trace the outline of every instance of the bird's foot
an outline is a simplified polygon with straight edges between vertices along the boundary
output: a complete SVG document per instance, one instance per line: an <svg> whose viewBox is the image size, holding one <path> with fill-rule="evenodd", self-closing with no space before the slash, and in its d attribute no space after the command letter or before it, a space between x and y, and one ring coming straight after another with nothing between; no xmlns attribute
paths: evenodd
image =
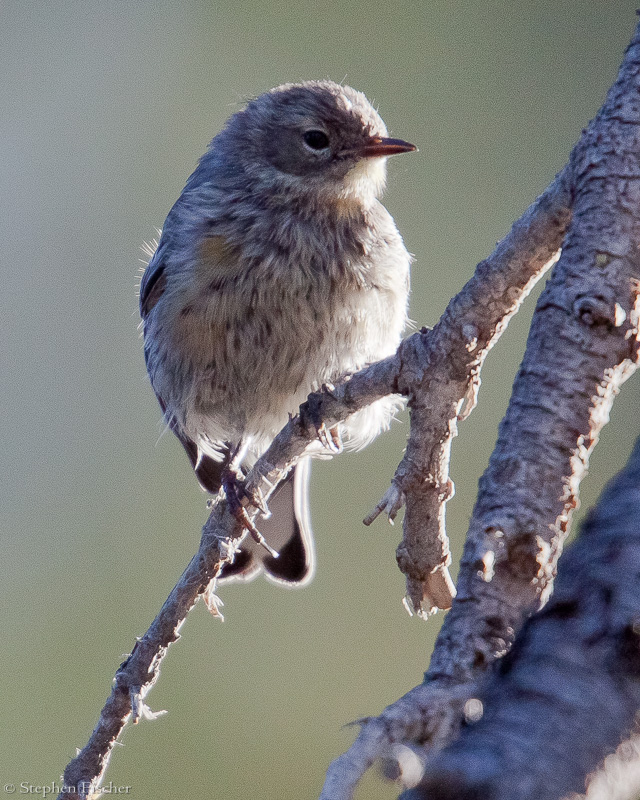
<svg viewBox="0 0 640 800"><path fill-rule="evenodd" d="M252 497L246 492L242 475L232 468L226 468L222 475L222 484L227 500L229 510L241 526L248 531L254 541L266 549L273 558L279 558L279 553L270 546L248 515L243 499L247 500L264 514L268 516L268 510L262 497Z"/></svg>
<svg viewBox="0 0 640 800"><path fill-rule="evenodd" d="M302 418L304 423L311 424L315 429L317 437L323 447L333 454L340 454L343 450L343 444L338 424L328 427L322 418L322 395L318 394L312 394L300 409ZM334 387L330 384L322 384L322 391L332 394Z"/></svg>

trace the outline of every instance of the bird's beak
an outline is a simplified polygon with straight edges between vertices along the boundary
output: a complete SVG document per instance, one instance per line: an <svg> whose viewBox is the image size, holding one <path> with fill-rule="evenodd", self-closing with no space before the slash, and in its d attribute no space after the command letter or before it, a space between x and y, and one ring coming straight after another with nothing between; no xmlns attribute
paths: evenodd
<svg viewBox="0 0 640 800"><path fill-rule="evenodd" d="M385 157L397 154L417 151L417 146L400 139L376 137L372 137L360 148L358 148L357 154L364 158L370 158Z"/></svg>

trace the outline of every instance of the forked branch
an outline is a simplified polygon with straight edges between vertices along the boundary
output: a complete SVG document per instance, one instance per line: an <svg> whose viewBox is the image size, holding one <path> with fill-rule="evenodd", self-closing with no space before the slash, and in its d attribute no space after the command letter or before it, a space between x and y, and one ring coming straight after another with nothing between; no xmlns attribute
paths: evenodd
<svg viewBox="0 0 640 800"><path fill-rule="evenodd" d="M480 265L474 277L451 303L440 324L433 331L423 330L403 342L396 354L349 377L341 384L311 396L298 415L289 422L246 478L247 492L267 496L318 433L312 421L321 417L329 428L379 398L394 393L407 395L413 408L410 449L417 454L414 471L405 468L401 491L412 509L424 501L442 510L447 497L431 480L419 477L424 462L416 435L425 435L420 425L422 409L438 403L437 394L445 384L451 418L440 413L440 475L446 475L450 442L444 432L453 432L460 406L477 379L484 356L558 247L568 218L567 189L561 175L515 226L511 234L499 246L494 257ZM204 594L212 612L217 613L213 582L222 564L233 557L235 546L242 536L221 495L215 500L203 533L200 547L154 621L116 674L115 685L89 742L64 771L65 786L77 788L77 794L64 793L65 800L89 797L98 789L114 745L133 712L149 714L143 700L158 678L160 664L192 605ZM401 563L413 584L420 583L419 597L446 608L450 603L452 586L447 571L448 553L443 510L434 514L435 525L423 526L417 533L405 524L405 538L410 537ZM424 499L414 502L414 491ZM484 294L488 300L484 305L479 299ZM432 552L430 557L419 556L423 552ZM313 413L309 413L308 403L314 406Z"/></svg>

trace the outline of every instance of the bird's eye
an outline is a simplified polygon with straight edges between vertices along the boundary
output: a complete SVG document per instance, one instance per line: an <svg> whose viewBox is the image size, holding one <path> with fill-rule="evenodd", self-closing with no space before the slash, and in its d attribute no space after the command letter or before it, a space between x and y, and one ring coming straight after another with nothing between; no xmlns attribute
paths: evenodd
<svg viewBox="0 0 640 800"><path fill-rule="evenodd" d="M314 150L320 151L326 149L329 145L329 137L324 131L312 129L305 132L303 136L303 139L307 146Z"/></svg>

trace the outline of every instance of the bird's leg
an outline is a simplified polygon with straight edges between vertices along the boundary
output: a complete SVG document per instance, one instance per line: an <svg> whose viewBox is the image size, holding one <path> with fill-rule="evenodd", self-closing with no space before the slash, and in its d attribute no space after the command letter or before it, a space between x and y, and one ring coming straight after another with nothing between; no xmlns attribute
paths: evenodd
<svg viewBox="0 0 640 800"><path fill-rule="evenodd" d="M275 558L279 558L279 553L270 546L248 515L243 501L244 497L264 514L268 514L268 510L262 498L249 496L246 491L244 484L244 474L239 465L240 459L244 456L245 450L240 443L235 449L229 462L222 472L221 477L221 483L227 499L229 510L243 528L247 530L256 543L265 548L269 554Z"/></svg>
<svg viewBox="0 0 640 800"><path fill-rule="evenodd" d="M230 453L227 468L228 472L235 478L236 492L241 503L244 497L249 503L260 511L264 517L269 517L269 510L260 491L256 489L250 492L247 490L245 482L245 471L242 467L242 462L245 458L248 448L248 443L241 440Z"/></svg>
<svg viewBox="0 0 640 800"><path fill-rule="evenodd" d="M343 444L338 424L328 428L322 418L322 395L313 393L301 407L301 415L303 422L312 424L315 429L317 437L324 448L335 454L340 454L343 450ZM321 388L323 392L333 393L334 387L330 384L324 383Z"/></svg>

